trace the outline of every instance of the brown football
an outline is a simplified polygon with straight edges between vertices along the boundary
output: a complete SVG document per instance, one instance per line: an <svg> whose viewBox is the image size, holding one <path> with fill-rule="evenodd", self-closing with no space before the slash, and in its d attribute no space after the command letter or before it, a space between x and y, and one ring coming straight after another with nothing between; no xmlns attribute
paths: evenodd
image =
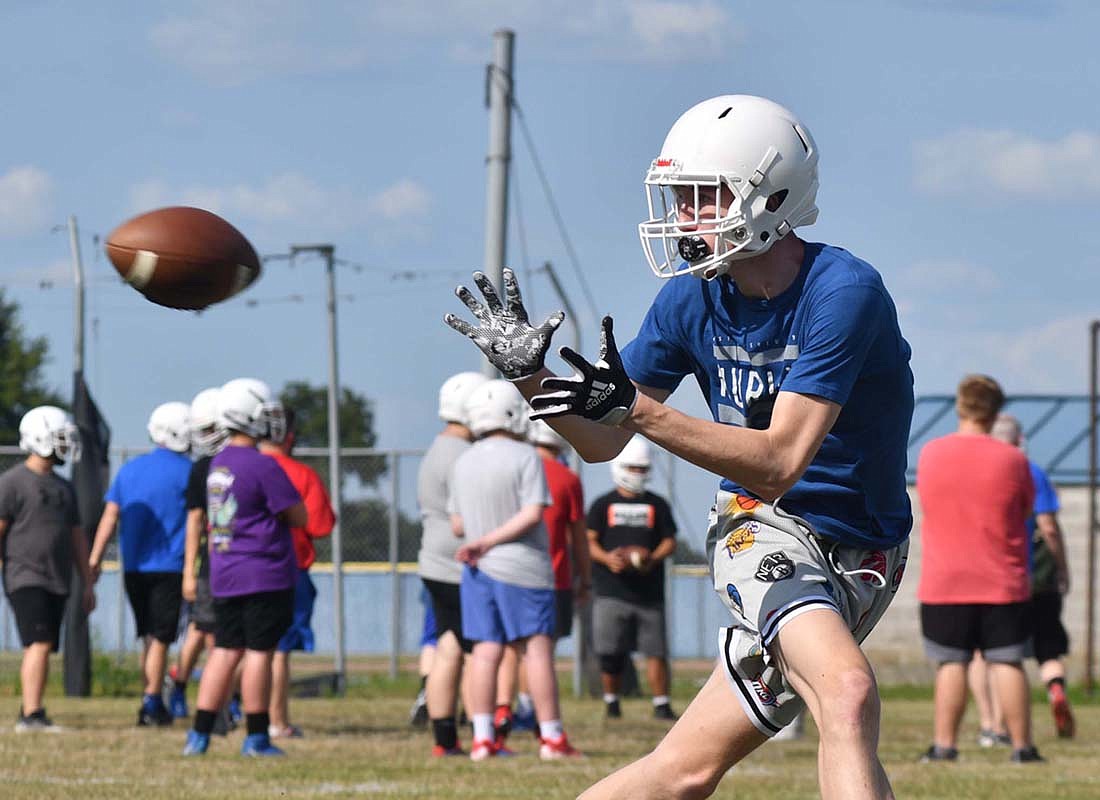
<svg viewBox="0 0 1100 800"><path fill-rule="evenodd" d="M211 212L191 207L167 207L145 213L123 223L107 236L105 249L109 258L123 279L154 303L177 309L199 310L232 297L256 281L261 271L260 261L252 245L235 227Z"/></svg>

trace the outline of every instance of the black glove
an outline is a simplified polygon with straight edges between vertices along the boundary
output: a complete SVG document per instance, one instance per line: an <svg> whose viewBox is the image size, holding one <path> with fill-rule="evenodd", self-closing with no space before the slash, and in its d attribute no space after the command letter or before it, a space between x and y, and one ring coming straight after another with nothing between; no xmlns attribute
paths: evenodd
<svg viewBox="0 0 1100 800"><path fill-rule="evenodd" d="M601 339L598 360L592 365L569 347L562 347L559 352L562 358L574 367L576 374L569 378L553 377L545 378L541 383L542 388L550 393L535 396L529 401L534 411L530 416L532 420L572 414L581 416L609 426L618 426L628 417L637 400L637 390L626 373L614 341L612 317L606 315L601 322Z"/></svg>
<svg viewBox="0 0 1100 800"><path fill-rule="evenodd" d="M558 311L537 328L530 324L515 276L511 269L503 268L503 281L507 306L503 308L496 290L489 279L480 271L473 272L474 281L484 297L485 305L475 299L466 287L460 286L455 289L456 296L463 301L481 325L475 327L451 314L445 316L444 321L455 330L473 340L492 364L507 379L513 381L529 377L542 369L551 336L565 318L564 312Z"/></svg>

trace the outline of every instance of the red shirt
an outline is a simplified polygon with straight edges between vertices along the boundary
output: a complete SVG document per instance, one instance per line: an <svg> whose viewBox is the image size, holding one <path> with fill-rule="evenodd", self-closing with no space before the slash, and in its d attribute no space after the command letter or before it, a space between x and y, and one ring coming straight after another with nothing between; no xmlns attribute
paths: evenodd
<svg viewBox="0 0 1100 800"><path fill-rule="evenodd" d="M312 539L328 536L334 527L335 517L328 495L318 474L309 466L280 452L264 450L265 454L275 459L283 469L292 484L302 497L308 516L307 525L303 528L291 528L292 537L298 565L300 569L307 569L314 563L316 556Z"/></svg>
<svg viewBox="0 0 1100 800"><path fill-rule="evenodd" d="M583 490L578 475L555 459L543 456L542 461L552 503L544 509L544 521L548 534L555 590L572 589L569 547L569 525L584 518Z"/></svg>
<svg viewBox="0 0 1100 800"><path fill-rule="evenodd" d="M917 485L922 514L920 530L922 553L918 595L921 602L933 604L1007 604L1027 601L1031 596L1028 569L1028 534L1026 523L1034 503L1034 488L1027 459L1022 450L988 436L956 433L933 440L924 447L918 460Z"/></svg>

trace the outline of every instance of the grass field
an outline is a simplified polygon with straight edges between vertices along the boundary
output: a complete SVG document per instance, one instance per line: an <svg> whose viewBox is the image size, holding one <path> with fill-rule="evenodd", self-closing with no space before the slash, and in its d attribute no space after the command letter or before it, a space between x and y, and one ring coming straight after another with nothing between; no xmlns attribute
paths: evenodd
<svg viewBox="0 0 1100 800"><path fill-rule="evenodd" d="M307 730L307 738L287 744L289 758L256 762L237 755L242 733L214 739L209 754L203 759L181 759L185 725L162 731L134 728L137 697L61 698L52 681L47 706L52 717L69 730L61 734L14 734L11 725L18 711L10 662L0 665L0 798L135 798L395 797L402 798L570 798L606 774L651 749L667 727L652 720L646 700L626 700L623 719L614 724L604 722L599 701L566 699L564 715L571 737L587 758L566 763L540 763L528 733L512 737L519 757L474 765L466 759L431 760L429 734L410 730L405 719L414 690L410 677L395 681L363 674L352 681L347 698L294 700L293 716ZM949 765L919 765L916 760L930 736L931 698L927 688L884 688L883 760L899 797L965 800L1100 798L1100 758L1096 745L1100 724L1100 705L1077 703L1079 738L1068 742L1053 739L1046 705L1035 704L1037 743L1049 762L1041 765L1010 765L1006 749L982 750L973 742L977 726L971 715L965 720L960 763ZM816 738L811 724L803 741L768 744L728 774L715 796L793 800L816 797ZM685 706L698 677L680 669L675 692L677 708ZM106 684L115 692L136 691L136 671L127 667Z"/></svg>

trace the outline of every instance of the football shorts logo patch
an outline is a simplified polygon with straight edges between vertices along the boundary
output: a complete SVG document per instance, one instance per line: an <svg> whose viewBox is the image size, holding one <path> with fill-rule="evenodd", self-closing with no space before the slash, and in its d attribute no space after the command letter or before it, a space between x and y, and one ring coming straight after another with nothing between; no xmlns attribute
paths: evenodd
<svg viewBox="0 0 1100 800"><path fill-rule="evenodd" d="M896 591L900 585L905 571L905 564L904 562L895 569L892 579L892 587L893 591Z"/></svg>
<svg viewBox="0 0 1100 800"><path fill-rule="evenodd" d="M738 612L743 614L743 604L741 596L735 585L731 583L727 583L726 588L727 595L731 602Z"/></svg>
<svg viewBox="0 0 1100 800"><path fill-rule="evenodd" d="M774 693L762 679L762 673L759 673L750 679L750 683L757 698L762 705L773 707L777 706L777 699Z"/></svg>
<svg viewBox="0 0 1100 800"><path fill-rule="evenodd" d="M776 551L767 555L760 561L755 575L756 579L765 582L775 582L791 578L795 571L795 565L787 555L780 551Z"/></svg>
<svg viewBox="0 0 1100 800"><path fill-rule="evenodd" d="M882 576L884 582L885 580L885 574L888 565L885 553L881 551L874 551L867 554L860 563L859 569L864 570L870 570L875 572ZM864 582L872 582L875 580L874 576L867 574L861 574L860 579Z"/></svg>
<svg viewBox="0 0 1100 800"><path fill-rule="evenodd" d="M727 515L743 514L747 513L752 514L762 505L762 501L745 495L737 494L727 505L725 511Z"/></svg>
<svg viewBox="0 0 1100 800"><path fill-rule="evenodd" d="M728 555L732 558L738 553L748 550L755 544L755 535L759 532L760 526L758 522L754 521L748 521L737 528L728 535L723 546L727 549Z"/></svg>

